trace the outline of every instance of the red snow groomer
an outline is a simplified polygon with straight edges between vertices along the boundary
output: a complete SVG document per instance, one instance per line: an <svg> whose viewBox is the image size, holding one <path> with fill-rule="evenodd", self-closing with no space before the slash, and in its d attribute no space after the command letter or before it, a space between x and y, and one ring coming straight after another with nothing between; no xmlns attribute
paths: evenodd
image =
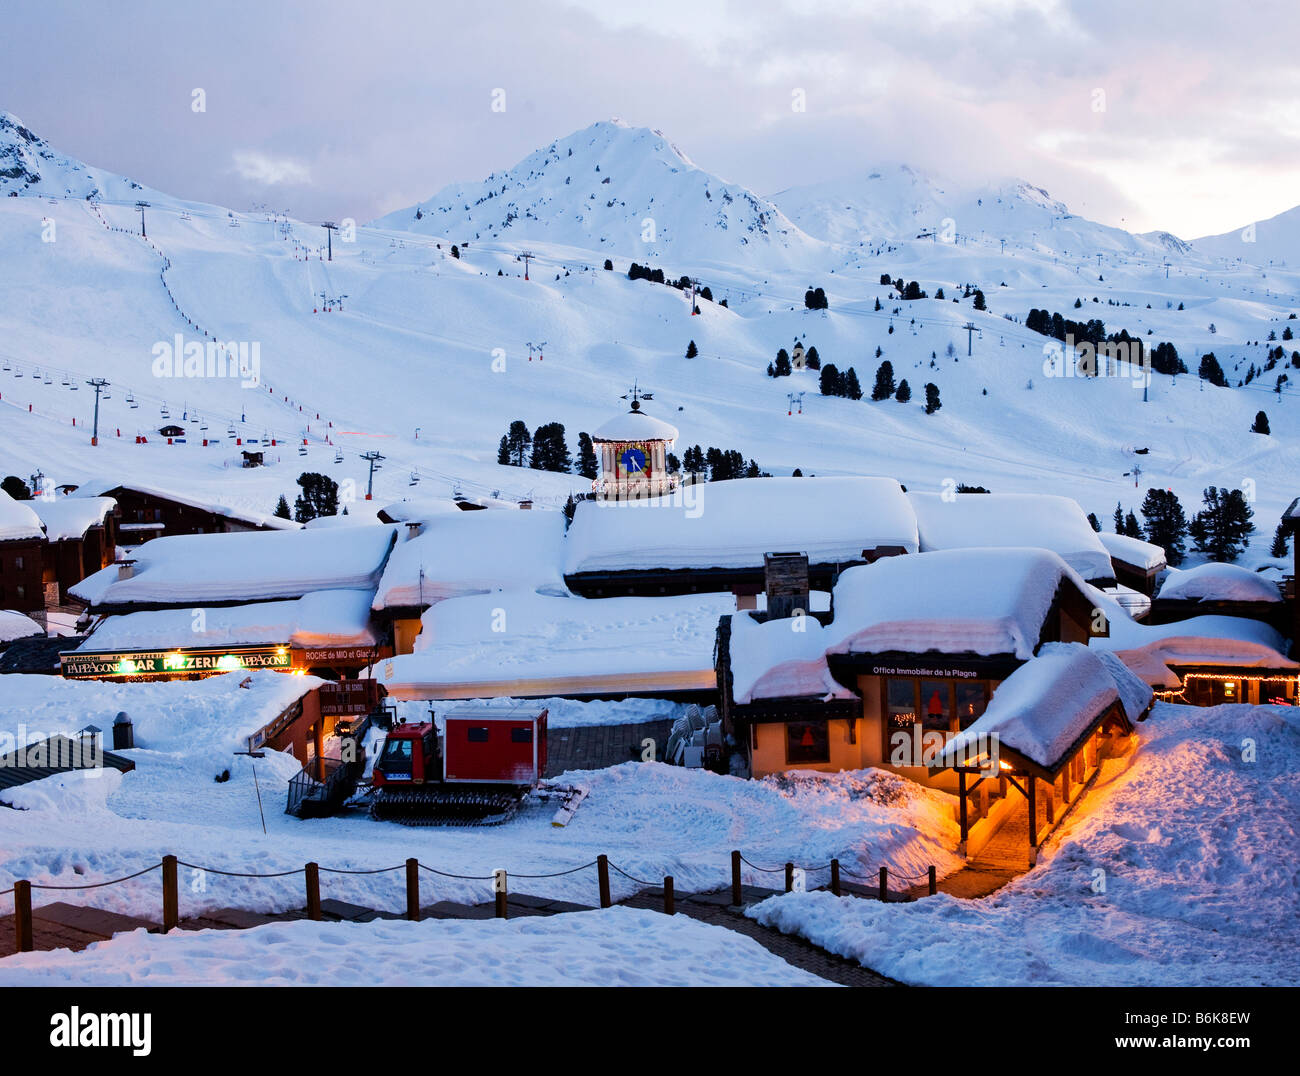
<svg viewBox="0 0 1300 1076"><path fill-rule="evenodd" d="M545 783L547 711L469 705L446 713L441 736L433 720L416 724L397 723L387 735L372 772L371 816L411 825L492 825L512 818L530 792L563 799L557 824L565 824L586 791Z"/></svg>

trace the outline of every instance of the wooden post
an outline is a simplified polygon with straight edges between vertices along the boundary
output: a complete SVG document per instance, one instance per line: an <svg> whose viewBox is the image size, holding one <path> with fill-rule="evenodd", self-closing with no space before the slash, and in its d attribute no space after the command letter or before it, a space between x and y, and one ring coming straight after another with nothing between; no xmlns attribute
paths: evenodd
<svg viewBox="0 0 1300 1076"><path fill-rule="evenodd" d="M1070 799L1070 790L1072 773L1074 761L1072 758L1062 769L1061 774L1062 787L1061 792L1062 802L1063 806L1068 804Z"/></svg>
<svg viewBox="0 0 1300 1076"><path fill-rule="evenodd" d="M1037 778L1031 774L1026 774L1027 805L1029 828L1029 842L1032 849L1037 847L1038 843L1037 813L1036 804L1036 790Z"/></svg>
<svg viewBox="0 0 1300 1076"><path fill-rule="evenodd" d="M793 892L794 865L790 862L785 863L785 893Z"/></svg>
<svg viewBox="0 0 1300 1076"><path fill-rule="evenodd" d="M968 821L968 809L966 785L966 773L962 770L958 770L959 796L959 817L961 841L967 841L969 828Z"/></svg>
<svg viewBox="0 0 1300 1076"><path fill-rule="evenodd" d="M675 914L675 903L674 880L672 876L665 876L663 886L664 894L664 913L671 916Z"/></svg>
<svg viewBox="0 0 1300 1076"><path fill-rule="evenodd" d="M30 952L34 950L30 882L26 880L17 880L14 884L15 915L14 920L16 946L18 952Z"/></svg>
<svg viewBox="0 0 1300 1076"><path fill-rule="evenodd" d="M600 908L608 908L612 905L610 889L608 857L601 853L597 858L600 901Z"/></svg>
<svg viewBox="0 0 1300 1076"><path fill-rule="evenodd" d="M501 919L508 919L508 876L506 870L502 869L494 872L495 908L495 917Z"/></svg>
<svg viewBox="0 0 1300 1076"><path fill-rule="evenodd" d="M933 896L937 894L937 873L935 865L931 865L928 869L928 887L929 895Z"/></svg>
<svg viewBox="0 0 1300 1076"><path fill-rule="evenodd" d="M307 903L306 909L309 920L314 921L321 921L319 873L318 863L308 862L305 868L306 895Z"/></svg>
<svg viewBox="0 0 1300 1076"><path fill-rule="evenodd" d="M741 854L739 850L733 850L731 854L732 868L732 906L740 906L742 902L741 867Z"/></svg>
<svg viewBox="0 0 1300 1076"><path fill-rule="evenodd" d="M1048 783L1044 791L1045 795L1044 805L1045 811L1045 821L1048 828L1055 822L1055 784Z"/></svg>
<svg viewBox="0 0 1300 1076"><path fill-rule="evenodd" d="M179 863L174 855L164 855L162 862L163 900L163 931L167 932L175 928L179 921L179 896L177 868Z"/></svg>
<svg viewBox="0 0 1300 1076"><path fill-rule="evenodd" d="M888 867L882 866L879 870L879 898L881 902L888 902Z"/></svg>
<svg viewBox="0 0 1300 1076"><path fill-rule="evenodd" d="M406 863L406 919L414 922L419 921L420 913L420 901L418 860L414 858L407 858Z"/></svg>
<svg viewBox="0 0 1300 1076"><path fill-rule="evenodd" d="M832 894L837 897L841 896L840 871L840 865L838 859L832 859L830 865L831 874L830 881L830 886Z"/></svg>

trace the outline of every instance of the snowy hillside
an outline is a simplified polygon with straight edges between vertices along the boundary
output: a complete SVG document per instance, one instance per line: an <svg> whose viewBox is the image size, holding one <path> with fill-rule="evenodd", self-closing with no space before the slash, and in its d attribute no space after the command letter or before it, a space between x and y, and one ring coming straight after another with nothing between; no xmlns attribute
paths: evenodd
<svg viewBox="0 0 1300 1076"><path fill-rule="evenodd" d="M456 184L438 192L429 202L390 214L375 222L375 227L408 230L475 246L500 240L556 243L609 254L655 255L701 264L742 260L757 265L805 264L818 250L776 207L746 189L701 170L659 132L614 121L600 122L540 149L503 174L494 173L481 182Z"/></svg>
<svg viewBox="0 0 1300 1076"><path fill-rule="evenodd" d="M320 225L147 195L148 241L139 236L138 190L104 187L102 198L37 196L22 180L0 207L0 449L6 472L67 483L109 474L266 514L303 470L331 474L355 514L371 477L360 453L381 452L373 499L470 497L556 509L590 483L581 477L496 464L497 443L511 421L564 423L570 447L619 411L634 379L657 393L647 411L681 429L676 454L695 444L735 450L774 475L880 474L932 493L964 481L1002 492L1060 492L1107 521L1117 501L1136 509L1148 487L1172 488L1191 514L1205 486L1251 484L1258 531L1243 564L1263 566L1276 517L1300 490L1299 374L1284 336L1300 306L1300 272L1218 264L1069 216L1043 193L1019 187L963 211L964 198L900 170L877 181L889 197L853 203L866 228L896 228L881 251L811 239L768 204L699 170L654 133L603 122L542 149L516 168L411 211L334 237L331 262ZM1146 394L1129 377L1063 378L1044 337L1023 326L1028 311L1043 308L1177 348L1191 375L1155 376ZM884 360L912 391L911 402L819 396L816 370L768 378L766 367L798 338L842 371L852 367L867 395ZM157 361L181 340L257 347L257 378L188 376ZM717 301L700 300L698 317L678 289L626 276L631 260L699 276ZM9 129L25 146L21 160L67 188L95 171ZM970 243L909 238L943 209ZM1216 388L1195 377L1200 355L1213 350L1233 388ZM100 404L100 446L90 447L94 376L113 382ZM880 276L918 280L930 298L903 302ZM239 451L255 440L269 466L243 470ZM805 289L824 287L830 309L805 310ZM1258 410L1268 412L1272 436L1248 433ZM925 383L937 386L943 407L924 413ZM656 243L641 243L641 220L655 217ZM184 426L184 442L158 434L165 422ZM978 310L965 285L982 288L988 309ZM1286 360L1259 376L1278 345ZM521 252L534 255L525 281Z"/></svg>
<svg viewBox="0 0 1300 1076"><path fill-rule="evenodd" d="M1197 252L1216 259L1223 259L1229 263L1241 261L1259 266L1295 266L1300 263L1300 205L1267 219L1222 234L1196 239L1192 245Z"/></svg>
<svg viewBox="0 0 1300 1076"><path fill-rule="evenodd" d="M899 240L930 239L940 242L1001 246L1003 239L1010 245L1047 252L1093 258L1098 252L1144 254L1185 251L1185 244L1164 232L1142 237L1080 217L1041 188L1019 178L983 185L956 182L928 174L905 164L890 163L849 181L829 181L788 189L771 198L806 233L826 241L852 247L876 247Z"/></svg>
<svg viewBox="0 0 1300 1076"><path fill-rule="evenodd" d="M93 199L146 199L156 193L130 179L86 165L57 151L25 126L19 118L8 112L0 111L0 198L10 193Z"/></svg>

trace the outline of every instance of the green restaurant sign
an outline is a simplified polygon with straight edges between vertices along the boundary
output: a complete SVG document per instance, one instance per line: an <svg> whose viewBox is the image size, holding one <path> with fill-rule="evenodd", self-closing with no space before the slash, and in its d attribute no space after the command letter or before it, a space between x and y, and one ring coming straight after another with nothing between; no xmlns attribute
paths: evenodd
<svg viewBox="0 0 1300 1076"><path fill-rule="evenodd" d="M291 669L292 659L289 648L284 646L178 649L169 651L74 651L60 654L61 673L66 678L156 677L215 674L250 669Z"/></svg>

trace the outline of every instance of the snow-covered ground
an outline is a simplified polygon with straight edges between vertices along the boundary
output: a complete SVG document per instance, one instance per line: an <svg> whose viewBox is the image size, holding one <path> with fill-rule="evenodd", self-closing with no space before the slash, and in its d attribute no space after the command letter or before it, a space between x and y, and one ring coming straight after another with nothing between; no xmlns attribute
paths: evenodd
<svg viewBox="0 0 1300 1076"><path fill-rule="evenodd" d="M785 894L760 903L751 913L758 921L809 940L904 982L934 985L1300 985L1300 885L1294 868L1300 852L1300 711L1290 707L1223 706L1206 709L1159 704L1140 729L1141 744L1129 767L1113 761L1036 868L988 898L970 901L940 895L910 904L889 905L821 893Z"/></svg>
<svg viewBox="0 0 1300 1076"><path fill-rule="evenodd" d="M92 946L84 952L23 953L0 961L0 986L362 986L374 985L379 968L387 986L826 986L827 981L790 965L745 936L686 918L617 907L604 910L502 921L375 921L367 924L295 922L237 931L174 932L164 936L138 930Z"/></svg>

